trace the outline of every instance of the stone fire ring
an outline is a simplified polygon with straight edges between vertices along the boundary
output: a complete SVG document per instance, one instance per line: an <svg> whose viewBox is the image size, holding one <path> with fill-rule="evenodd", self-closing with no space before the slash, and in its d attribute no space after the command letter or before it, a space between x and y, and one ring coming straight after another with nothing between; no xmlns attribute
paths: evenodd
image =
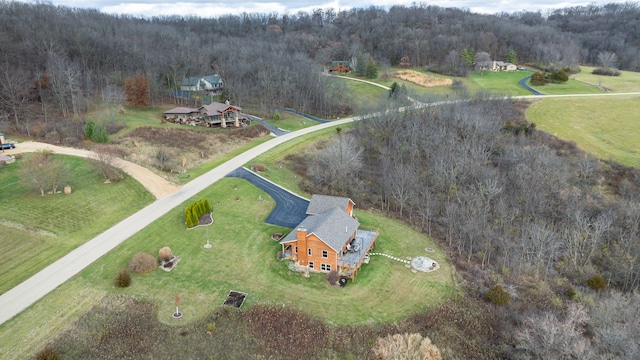
<svg viewBox="0 0 640 360"><path fill-rule="evenodd" d="M439 264L431 259L427 257L423 256L417 256L411 260L411 265L415 270L424 272L428 272L436 270L439 268Z"/></svg>

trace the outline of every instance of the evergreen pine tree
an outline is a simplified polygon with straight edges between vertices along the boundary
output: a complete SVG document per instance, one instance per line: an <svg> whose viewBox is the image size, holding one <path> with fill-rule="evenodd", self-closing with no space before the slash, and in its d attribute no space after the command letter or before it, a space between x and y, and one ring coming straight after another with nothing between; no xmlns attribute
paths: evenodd
<svg viewBox="0 0 640 360"><path fill-rule="evenodd" d="M513 50L509 50L509 51L505 60L506 60L506 62L513 64L517 64L517 56L515 51Z"/></svg>
<svg viewBox="0 0 640 360"><path fill-rule="evenodd" d="M355 69L357 77L358 76L365 76L366 70L366 65L363 58L362 54L358 54L356 58L356 69Z"/></svg>
<svg viewBox="0 0 640 360"><path fill-rule="evenodd" d="M374 79L377 78L378 74L378 70L372 58L371 59L370 57L369 62L366 68L366 78L370 79Z"/></svg>

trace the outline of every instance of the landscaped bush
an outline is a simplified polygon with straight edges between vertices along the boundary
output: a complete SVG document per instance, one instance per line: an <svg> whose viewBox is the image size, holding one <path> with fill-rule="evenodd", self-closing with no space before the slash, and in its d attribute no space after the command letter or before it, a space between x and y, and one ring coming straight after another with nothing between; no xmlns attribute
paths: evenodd
<svg viewBox="0 0 640 360"><path fill-rule="evenodd" d="M598 291L602 290L606 288L606 283L604 279L601 275L596 275L587 280L586 284L592 289Z"/></svg>
<svg viewBox="0 0 640 360"><path fill-rule="evenodd" d="M503 306L509 303L511 297L509 293L503 289L502 285L495 285L488 291L486 295L488 300L495 304L499 306Z"/></svg>
<svg viewBox="0 0 640 360"><path fill-rule="evenodd" d="M613 68L595 68L592 72L592 74L596 75L613 76L619 76L622 74L617 69Z"/></svg>
<svg viewBox="0 0 640 360"><path fill-rule="evenodd" d="M188 229L196 226L200 224L200 217L205 214L212 213L212 207L208 199L201 199L193 203L186 206L184 215L185 225Z"/></svg>
<svg viewBox="0 0 640 360"><path fill-rule="evenodd" d="M260 163L254 163L252 166L253 171L260 172L264 172L266 170L266 166L264 164Z"/></svg>
<svg viewBox="0 0 640 360"><path fill-rule="evenodd" d="M115 286L116 286L120 288L125 288L130 286L131 282L131 277L129 273L126 269L123 269L118 271L118 273L115 278L114 282Z"/></svg>
<svg viewBox="0 0 640 360"><path fill-rule="evenodd" d="M129 270L135 273L147 273L153 271L157 267L157 262L156 258L152 255L146 252L140 252L135 254L131 260L128 265Z"/></svg>
<svg viewBox="0 0 640 360"><path fill-rule="evenodd" d="M337 285L338 281L341 278L336 270L331 270L328 274L327 272L326 278L330 285L334 286Z"/></svg>
<svg viewBox="0 0 640 360"><path fill-rule="evenodd" d="M159 254L158 256L159 260L164 261L169 261L173 256L173 254L170 248L168 247L164 247L159 250Z"/></svg>

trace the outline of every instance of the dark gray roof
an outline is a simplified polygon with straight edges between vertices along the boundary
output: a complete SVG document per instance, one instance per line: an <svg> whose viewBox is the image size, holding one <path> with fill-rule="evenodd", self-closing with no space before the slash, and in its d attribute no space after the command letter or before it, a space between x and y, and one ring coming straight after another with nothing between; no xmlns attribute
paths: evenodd
<svg viewBox="0 0 640 360"><path fill-rule="evenodd" d="M343 197L325 195L313 194L306 212L307 215L314 215L323 213L336 207L341 208L346 215L346 210L348 205L351 201L349 198Z"/></svg>
<svg viewBox="0 0 640 360"><path fill-rule="evenodd" d="M335 206L333 209L326 212L308 217L300 223L298 227L289 233L280 243L287 243L296 241L297 237L297 229L302 228L306 229L308 234L314 234L336 252L340 252L342 248L356 231L360 225L359 221L346 214L345 210Z"/></svg>

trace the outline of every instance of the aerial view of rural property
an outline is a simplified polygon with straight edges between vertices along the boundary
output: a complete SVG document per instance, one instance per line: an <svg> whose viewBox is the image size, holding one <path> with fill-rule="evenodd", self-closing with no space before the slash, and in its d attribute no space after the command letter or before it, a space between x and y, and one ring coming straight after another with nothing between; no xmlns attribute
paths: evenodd
<svg viewBox="0 0 640 360"><path fill-rule="evenodd" d="M157 0L133 2L0 0L0 252L0 359L283 359L413 360L472 359L640 359L640 3L567 1L551 9L535 3L430 2L340 1L257 1L244 4Z"/></svg>

